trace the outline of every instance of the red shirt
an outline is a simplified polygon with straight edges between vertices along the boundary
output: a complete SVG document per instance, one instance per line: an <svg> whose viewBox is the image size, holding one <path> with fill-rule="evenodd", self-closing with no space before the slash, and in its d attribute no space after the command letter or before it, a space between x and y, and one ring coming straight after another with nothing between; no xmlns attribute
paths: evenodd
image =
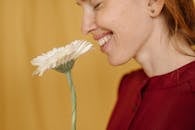
<svg viewBox="0 0 195 130"><path fill-rule="evenodd" d="M195 61L167 74L162 75L149 78L146 75L143 70L139 70L126 75L122 79L120 84L118 94L118 98L115 107L113 111L108 125L106 130L195 130Z"/></svg>

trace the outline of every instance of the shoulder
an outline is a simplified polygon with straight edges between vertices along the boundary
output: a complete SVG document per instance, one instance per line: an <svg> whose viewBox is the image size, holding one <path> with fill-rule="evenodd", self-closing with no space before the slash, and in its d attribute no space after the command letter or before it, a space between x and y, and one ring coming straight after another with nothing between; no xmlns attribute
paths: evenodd
<svg viewBox="0 0 195 130"><path fill-rule="evenodd" d="M143 69L138 69L124 75L121 79L118 92L120 93L122 91L128 91L130 89L136 88L136 89L141 87L146 83L149 78L148 77L145 73Z"/></svg>
<svg viewBox="0 0 195 130"><path fill-rule="evenodd" d="M137 69L139 70L135 70L131 72L126 74L122 77L121 81L123 81L131 79L132 80L137 79L141 79L147 77L143 69Z"/></svg>

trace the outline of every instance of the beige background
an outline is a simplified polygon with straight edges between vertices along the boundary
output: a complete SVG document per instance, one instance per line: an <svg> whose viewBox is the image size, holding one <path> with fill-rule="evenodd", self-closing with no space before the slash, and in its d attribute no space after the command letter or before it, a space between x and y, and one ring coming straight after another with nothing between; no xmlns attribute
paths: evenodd
<svg viewBox="0 0 195 130"><path fill-rule="evenodd" d="M52 70L47 71L42 77L32 76L32 73L35 67L31 66L30 61L32 58L55 47L60 47L73 40L78 39L87 39L95 44L94 50L80 57L73 68L73 74L74 82L76 87L78 103L78 122L77 126L78 130L104 130L108 121L112 109L116 98L117 87L121 76L127 72L138 67L135 62L131 62L125 65L118 67L111 67L108 63L105 55L100 52L98 47L94 41L88 37L82 35L80 31L81 9L76 5L74 0L0 0L0 130L70 130L71 114L71 106L70 93L65 76Z"/></svg>

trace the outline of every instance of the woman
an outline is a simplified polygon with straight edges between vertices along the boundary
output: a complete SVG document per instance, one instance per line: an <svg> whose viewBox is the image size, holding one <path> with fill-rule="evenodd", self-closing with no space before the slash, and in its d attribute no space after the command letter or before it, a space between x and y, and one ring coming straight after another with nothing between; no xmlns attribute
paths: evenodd
<svg viewBox="0 0 195 130"><path fill-rule="evenodd" d="M193 0L77 0L77 2L83 9L83 16L82 31L86 34L91 34L98 42L102 51L106 54L111 65L119 65L127 62L133 58L144 68L128 74L123 77L119 87L118 98L107 128L109 130L195 130L195 53L192 48L191 45L195 44L195 9Z"/></svg>

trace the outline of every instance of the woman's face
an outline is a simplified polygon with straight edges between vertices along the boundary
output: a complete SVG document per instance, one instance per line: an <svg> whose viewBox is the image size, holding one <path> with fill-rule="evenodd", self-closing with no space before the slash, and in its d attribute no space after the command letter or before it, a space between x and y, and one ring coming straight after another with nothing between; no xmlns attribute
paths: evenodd
<svg viewBox="0 0 195 130"><path fill-rule="evenodd" d="M77 0L77 2L83 9L82 31L86 34L92 34L93 38L97 41L101 48L102 52L107 54L110 64L115 65L119 65L125 63L131 59L131 58L135 57L139 50L144 44L147 40L150 35L152 28L152 18L148 15L147 10L147 0Z"/></svg>

